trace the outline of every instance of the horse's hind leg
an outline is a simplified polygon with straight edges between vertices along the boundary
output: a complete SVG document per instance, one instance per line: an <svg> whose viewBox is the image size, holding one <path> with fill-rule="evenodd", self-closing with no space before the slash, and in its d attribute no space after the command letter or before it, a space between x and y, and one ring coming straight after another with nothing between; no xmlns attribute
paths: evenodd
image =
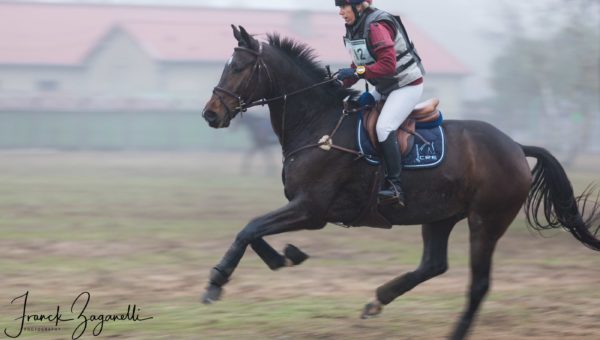
<svg viewBox="0 0 600 340"><path fill-rule="evenodd" d="M283 256L280 254L267 243L262 237L250 243L252 248L267 265L272 270L276 270L282 267L298 265L308 258L309 256L296 247L290 244L285 247Z"/></svg>
<svg viewBox="0 0 600 340"><path fill-rule="evenodd" d="M471 213L469 217L470 239L471 282L468 299L468 303L464 312L455 328L452 339L464 339L468 333L470 327L481 303L489 290L490 284L490 276L492 264L492 257L498 240L504 233L516 215L519 209L517 207L514 212L509 212L502 214L488 214L484 216L477 213Z"/></svg>
<svg viewBox="0 0 600 340"><path fill-rule="evenodd" d="M241 162L240 173L244 175L248 175L252 173L252 166L253 160L256 154L256 153L260 151L257 147L253 146L252 148L245 153L243 157Z"/></svg>
<svg viewBox="0 0 600 340"><path fill-rule="evenodd" d="M422 236L424 244L423 253L421 263L415 271L406 273L391 280L378 288L376 292L376 299L366 305L361 316L362 318L366 318L377 315L382 311L383 305L387 305L397 298L421 283L429 279L442 274L448 270L447 251L448 239L451 231L460 218L454 218L433 223L422 225Z"/></svg>

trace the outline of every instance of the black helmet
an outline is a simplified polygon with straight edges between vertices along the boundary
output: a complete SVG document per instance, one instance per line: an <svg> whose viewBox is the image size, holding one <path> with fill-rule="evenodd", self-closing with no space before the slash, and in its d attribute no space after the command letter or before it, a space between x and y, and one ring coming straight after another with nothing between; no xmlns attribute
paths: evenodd
<svg viewBox="0 0 600 340"><path fill-rule="evenodd" d="M366 0L335 0L335 6L354 5L360 4ZM368 2L372 2L369 0L368 0Z"/></svg>

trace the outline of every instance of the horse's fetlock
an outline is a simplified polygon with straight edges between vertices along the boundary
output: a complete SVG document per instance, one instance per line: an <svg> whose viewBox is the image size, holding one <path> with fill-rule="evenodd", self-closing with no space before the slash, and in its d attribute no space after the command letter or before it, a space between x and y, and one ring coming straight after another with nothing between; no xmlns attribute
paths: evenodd
<svg viewBox="0 0 600 340"><path fill-rule="evenodd" d="M270 270L275 271L287 265L285 258L283 261L272 262L267 263L267 267L268 266Z"/></svg>
<svg viewBox="0 0 600 340"><path fill-rule="evenodd" d="M213 267L211 270L209 280L210 284L212 284L220 287L224 285L228 282L229 278L223 271L216 267Z"/></svg>

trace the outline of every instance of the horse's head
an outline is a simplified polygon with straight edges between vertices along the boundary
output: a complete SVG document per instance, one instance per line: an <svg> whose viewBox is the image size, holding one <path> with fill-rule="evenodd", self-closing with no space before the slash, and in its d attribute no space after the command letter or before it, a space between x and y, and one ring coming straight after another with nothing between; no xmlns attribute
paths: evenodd
<svg viewBox="0 0 600 340"><path fill-rule="evenodd" d="M238 47L234 48L234 53L225 65L220 81L213 91L213 95L206 105L203 111L203 116L212 128L228 127L231 121L238 113L246 110L249 103L266 96L266 90L268 86L260 86L261 82L270 81L268 71L264 62L261 43L248 34L246 30L240 25L239 29L232 25L234 36L238 42Z"/></svg>

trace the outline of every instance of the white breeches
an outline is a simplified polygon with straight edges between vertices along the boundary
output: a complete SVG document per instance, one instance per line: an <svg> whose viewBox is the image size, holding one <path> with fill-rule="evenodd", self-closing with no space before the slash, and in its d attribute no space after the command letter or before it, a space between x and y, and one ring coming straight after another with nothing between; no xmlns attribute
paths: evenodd
<svg viewBox="0 0 600 340"><path fill-rule="evenodd" d="M385 141L390 133L397 130L419 102L423 92L423 84L417 84L419 85L406 86L391 92L388 96L386 102L378 119L376 126L377 135L379 142ZM375 89L371 93L377 101L381 99L381 95Z"/></svg>

